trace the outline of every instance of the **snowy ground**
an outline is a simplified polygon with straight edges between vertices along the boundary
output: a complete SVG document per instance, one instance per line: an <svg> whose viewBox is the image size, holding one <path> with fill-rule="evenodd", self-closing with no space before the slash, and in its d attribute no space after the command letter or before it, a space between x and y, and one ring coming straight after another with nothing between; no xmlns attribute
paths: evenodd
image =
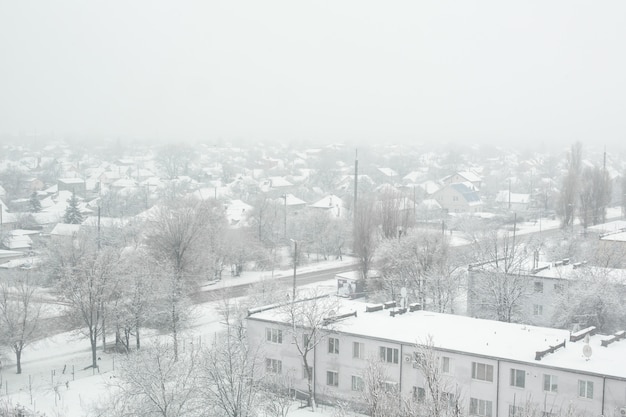
<svg viewBox="0 0 626 417"><path fill-rule="evenodd" d="M0 401L8 400L13 404L21 404L31 410L45 412L47 416L81 417L87 416L93 402L101 399L107 391L107 384L115 373L115 354L99 351L99 371L84 368L91 363L89 343L85 337L75 333L61 333L34 343L26 348L23 355L23 375L16 375L12 354L6 351L0 369ZM185 336L184 346L190 343L201 343L209 340L222 327L215 303L207 303L196 306L197 319ZM293 273L291 269L284 267L271 272L245 272L239 277L232 277L228 274L220 281L212 285L207 285L204 290L247 284L289 276ZM522 234L559 228L558 220L542 219L535 222L521 222L516 225L517 233ZM343 261L334 261L314 263L298 268L297 273L312 272L356 263L353 258L344 257ZM294 410L289 415L294 417L317 416L336 416L338 410L322 406L315 415L308 409L297 410L295 405ZM59 316L63 310L62 305L51 303L45 305L46 317ZM157 337L165 337L154 333L146 332L143 336L143 343L148 344ZM454 242L461 245L468 243L460 234L453 234ZM609 218L619 218L622 212L618 209L609 211ZM336 285L334 281L315 284L332 289Z"/></svg>
<svg viewBox="0 0 626 417"><path fill-rule="evenodd" d="M94 402L100 400L106 395L108 382L115 376L116 356L119 367L119 356L99 350L99 370L85 367L91 363L90 345L86 338L76 332L67 332L43 339L27 347L24 352L22 364L23 372L20 376L15 373L14 358L10 352L5 352L0 370L0 401L8 401L14 405L19 404L30 410L44 412L48 416L80 417L87 416ZM195 306L196 319L181 341L182 349L192 343L199 344L208 342L221 328L220 317L215 303L206 303ZM272 272L245 272L239 277L227 277L209 289L258 282L262 280L269 280L291 275L294 271L285 269ZM297 273L316 271L353 264L355 259L344 257L343 261L320 262L298 268ZM314 415L319 416L333 416L336 410L322 407L314 414L308 409L297 410L298 404L294 404L294 411L288 415L298 417ZM142 344L147 345L156 339L168 337L147 331L142 336ZM46 304L46 316L56 316L62 312L62 306L55 304ZM314 285L332 291L337 284L332 280Z"/></svg>

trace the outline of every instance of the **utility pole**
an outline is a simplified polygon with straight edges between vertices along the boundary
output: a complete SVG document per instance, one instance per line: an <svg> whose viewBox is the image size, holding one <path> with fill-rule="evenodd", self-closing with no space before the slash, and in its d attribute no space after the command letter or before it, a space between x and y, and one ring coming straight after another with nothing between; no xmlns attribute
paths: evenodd
<svg viewBox="0 0 626 417"><path fill-rule="evenodd" d="M358 148L355 151L355 160L354 183L354 192L353 215L353 236L356 237L357 219L357 206L358 184Z"/></svg>
<svg viewBox="0 0 626 417"><path fill-rule="evenodd" d="M298 242L295 240L291 239L294 244L293 271L293 280L292 299L292 303L295 302L296 292L296 269L297 265L298 247Z"/></svg>

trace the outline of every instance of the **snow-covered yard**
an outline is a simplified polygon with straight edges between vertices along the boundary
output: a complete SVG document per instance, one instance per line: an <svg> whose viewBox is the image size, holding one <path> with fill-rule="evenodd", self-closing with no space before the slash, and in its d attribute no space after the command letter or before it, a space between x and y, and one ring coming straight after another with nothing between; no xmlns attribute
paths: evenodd
<svg viewBox="0 0 626 417"><path fill-rule="evenodd" d="M32 411L42 412L49 416L80 417L87 416L97 402L104 401L108 394L110 384L116 377L122 358L121 354L106 352L99 348L98 359L99 369L90 368L91 358L89 340L77 332L64 332L35 342L25 348L22 361L23 372L20 376L15 373L14 358L9 350L4 352L0 369L0 401L7 401L14 405L19 404ZM194 310L195 319L181 339L181 351L194 344L209 343L222 328L218 302L195 305ZM227 277L219 283L218 287L246 284L288 276L293 271L281 270L273 274L265 272L246 272L240 277ZM355 260L345 257L343 261L322 262L298 268L298 273L320 270L352 264ZM167 335L160 334L155 331L146 330L143 335L142 346L147 346L159 339L170 339ZM57 317L64 308L57 304L46 304L43 310L46 317ZM308 409L298 409L299 403L295 403L289 415L299 417L314 414ZM338 409L320 407L314 415L323 416L337 415ZM325 288L331 291L335 286L335 280L311 285ZM113 343L114 335L108 335L109 344Z"/></svg>

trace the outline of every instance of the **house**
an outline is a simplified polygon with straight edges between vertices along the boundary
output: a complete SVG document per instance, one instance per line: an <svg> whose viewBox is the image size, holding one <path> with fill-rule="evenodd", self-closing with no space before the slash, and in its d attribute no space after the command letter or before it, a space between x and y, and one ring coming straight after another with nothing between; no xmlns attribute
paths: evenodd
<svg viewBox="0 0 626 417"><path fill-rule="evenodd" d="M379 362L383 368L385 388L404 399L423 400L428 386L420 367L425 345L432 351L433 363L440 373L450 400L462 415L491 416L535 415L522 413L524 408L535 408L539 415L550 416L572 407L582 416L619 416L626 405L626 348L625 331L602 337L592 328L573 334L564 330L479 319L425 311L414 308L397 308L391 303L372 305L344 298L336 298L337 308L330 312L321 329L323 337L307 357L312 371L313 387L317 400L329 402L340 400L357 404L362 403L366 370L372 361ZM293 389L307 392L306 373L294 340L304 338L303 329L294 327L278 305L249 310L247 333L250 345L258 348L265 365L263 370L267 378L278 375L289 377Z"/></svg>
<svg viewBox="0 0 626 417"><path fill-rule="evenodd" d="M446 185L457 183L463 183L468 182L477 190L481 189L482 183L482 178L474 172L470 171L459 171L442 179L441 182Z"/></svg>
<svg viewBox="0 0 626 417"><path fill-rule="evenodd" d="M78 178L62 178L57 181L58 191L68 191L80 196L85 196L86 186L85 180Z"/></svg>
<svg viewBox="0 0 626 417"><path fill-rule="evenodd" d="M344 204L343 200L335 195L330 194L308 206L312 209L317 210L322 210L328 213L329 216L333 218L339 218L345 215Z"/></svg>
<svg viewBox="0 0 626 417"><path fill-rule="evenodd" d="M500 190L496 196L495 201L500 208L511 212L522 213L528 211L530 204L530 194L518 193L513 193L507 190Z"/></svg>
<svg viewBox="0 0 626 417"><path fill-rule="evenodd" d="M508 283L515 281L515 285L519 293L519 297L513 312L514 320L534 325L547 326L551 325L556 314L558 306L556 302L567 290L570 285L601 281L604 286L611 286L616 293L621 295L622 299L626 300L626 269L610 268L593 266L583 262L572 263L568 258L553 262L536 262L532 265L524 265L508 273L512 278ZM479 280L483 278L482 274L488 274L497 270L493 262L470 265L468 279L468 315L477 317L491 318L489 311L482 308L485 303L489 304L490 300L481 295L484 285L480 285ZM580 317L580 323L571 323L572 327L579 325L586 326L585 317Z"/></svg>
<svg viewBox="0 0 626 417"><path fill-rule="evenodd" d="M433 194L433 198L441 205L442 209L450 213L476 213L482 210L483 203L478 193L471 183L452 183L445 186Z"/></svg>

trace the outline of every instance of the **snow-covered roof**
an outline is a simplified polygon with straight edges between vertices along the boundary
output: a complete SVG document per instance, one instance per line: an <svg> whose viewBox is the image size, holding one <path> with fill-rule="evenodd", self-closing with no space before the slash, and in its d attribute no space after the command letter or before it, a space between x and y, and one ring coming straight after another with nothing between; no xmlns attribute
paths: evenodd
<svg viewBox="0 0 626 417"><path fill-rule="evenodd" d="M598 233L596 234L612 233L626 230L626 220L616 220L613 221L588 227L586 230L589 233Z"/></svg>
<svg viewBox="0 0 626 417"><path fill-rule="evenodd" d="M511 193L507 190L500 190L497 195L495 201L499 203L506 203L510 202L516 204L528 204L530 200L530 195L521 193Z"/></svg>
<svg viewBox="0 0 626 417"><path fill-rule="evenodd" d="M431 210L441 210L442 206L434 199L424 199L419 205L420 207L425 208Z"/></svg>
<svg viewBox="0 0 626 417"><path fill-rule="evenodd" d="M626 232L619 232L621 233L616 233L607 235L602 237L601 240L606 241L622 242L626 242Z"/></svg>
<svg viewBox="0 0 626 417"><path fill-rule="evenodd" d="M335 195L330 194L310 205L310 207L317 208L327 209L339 206L340 207L344 206L343 200Z"/></svg>
<svg viewBox="0 0 626 417"><path fill-rule="evenodd" d="M420 310L397 315L391 317L388 310L366 312L366 304L359 301L337 298L340 307L334 314L338 316L342 314L356 311L358 315L348 317L336 322L333 331L366 337L384 342L396 342L411 345L432 339L434 346L439 349L483 357L488 357L521 362L537 366L548 366L571 370L626 378L626 342L613 343L608 347L600 347L601 341L608 337L598 335L591 337L590 344L594 352L592 359L588 361L582 354L583 342L569 343L570 332L566 330L540 327L467 317ZM275 308L252 314L248 319L284 323L280 310ZM543 357L539 361L535 359L536 353L561 343L567 341L565 347Z"/></svg>
<svg viewBox="0 0 626 417"><path fill-rule="evenodd" d="M398 176L398 173L394 170L390 168L383 167L379 167L378 170L384 175L388 177L393 177Z"/></svg>
<svg viewBox="0 0 626 417"><path fill-rule="evenodd" d="M299 206L306 205L306 202L296 197L292 194L286 194L286 196L279 199L282 204L284 204L288 206ZM286 201L285 200L286 197Z"/></svg>
<svg viewBox="0 0 626 417"><path fill-rule="evenodd" d="M57 181L59 182L67 184L82 184L86 181L80 178L62 178Z"/></svg>
<svg viewBox="0 0 626 417"><path fill-rule="evenodd" d="M71 237L78 233L80 229L80 225L74 224L58 223L51 232L51 236L64 236Z"/></svg>

